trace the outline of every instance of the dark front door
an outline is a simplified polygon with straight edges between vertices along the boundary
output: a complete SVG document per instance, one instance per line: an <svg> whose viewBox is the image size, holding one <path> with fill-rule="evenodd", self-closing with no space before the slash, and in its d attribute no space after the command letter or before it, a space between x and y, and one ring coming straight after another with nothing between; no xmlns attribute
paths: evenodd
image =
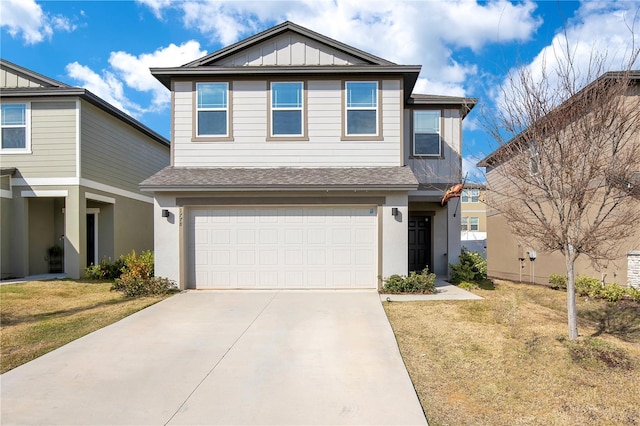
<svg viewBox="0 0 640 426"><path fill-rule="evenodd" d="M409 271L421 271L427 266L431 272L431 224L429 216L410 216L408 221L409 243L409 263L408 267Z"/></svg>
<svg viewBox="0 0 640 426"><path fill-rule="evenodd" d="M96 262L95 244L96 240L95 238L96 222L95 224L96 214L87 214L86 217L86 241L86 249L87 257L86 262L87 266L94 264L95 266Z"/></svg>

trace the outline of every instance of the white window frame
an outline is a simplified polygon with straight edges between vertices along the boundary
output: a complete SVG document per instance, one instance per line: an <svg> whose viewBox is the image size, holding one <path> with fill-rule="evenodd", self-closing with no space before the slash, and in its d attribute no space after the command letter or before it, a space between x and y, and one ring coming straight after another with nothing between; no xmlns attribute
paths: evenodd
<svg viewBox="0 0 640 426"><path fill-rule="evenodd" d="M270 106L270 138L304 137L305 133L305 85L303 81L272 81L270 84L269 100ZM273 101L273 84L284 84L296 84L300 85L301 92L300 107L275 107ZM274 134L274 113L277 111L300 111L301 123L300 133L296 134Z"/></svg>
<svg viewBox="0 0 640 426"><path fill-rule="evenodd" d="M196 82L195 95L195 127L194 132L197 138L228 138L230 135L230 114L229 110L230 98L229 82L217 81L204 81L202 82ZM222 85L226 85L225 107L221 108L202 108L198 107L198 99L199 87L203 85L212 85L210 84ZM224 111L226 118L226 134L199 134L199 112L205 112L207 111Z"/></svg>
<svg viewBox="0 0 640 426"><path fill-rule="evenodd" d="M469 217L469 230L472 231L479 231L479 217ZM474 228L475 225L475 229Z"/></svg>
<svg viewBox="0 0 640 426"><path fill-rule="evenodd" d="M465 216L462 216L461 219L461 230L464 232L469 231L469 218Z"/></svg>
<svg viewBox="0 0 640 426"><path fill-rule="evenodd" d="M442 112L441 110L421 109L414 109L412 113L412 155L415 157L425 157L438 158L442 157L442 141L441 128ZM438 126L437 130L438 140L438 153L430 154L416 153L416 133L415 117L416 113L422 113L420 112L437 113L438 115L438 121L437 119Z"/></svg>
<svg viewBox="0 0 640 426"><path fill-rule="evenodd" d="M475 188L471 188L469 189L463 189L461 197L461 202L465 202L478 203L479 201L479 189Z"/></svg>
<svg viewBox="0 0 640 426"><path fill-rule="evenodd" d="M374 80L370 81L363 81L355 80L353 81L345 81L345 105L344 103L345 113L344 132L346 137L375 137L379 136L380 114L380 86L379 81ZM349 84L358 84L360 83L371 83L375 84L375 107L349 107ZM372 111L372 110L376 112L375 133L349 133L349 128L348 121L349 111Z"/></svg>
<svg viewBox="0 0 640 426"><path fill-rule="evenodd" d="M1 125L0 121L0 152L3 154L31 154L31 131L30 133L31 125L31 102L5 102L3 101L1 105L25 105L25 124L20 126L14 125ZM20 128L25 127L25 146L22 148L2 148L1 129L6 128Z"/></svg>

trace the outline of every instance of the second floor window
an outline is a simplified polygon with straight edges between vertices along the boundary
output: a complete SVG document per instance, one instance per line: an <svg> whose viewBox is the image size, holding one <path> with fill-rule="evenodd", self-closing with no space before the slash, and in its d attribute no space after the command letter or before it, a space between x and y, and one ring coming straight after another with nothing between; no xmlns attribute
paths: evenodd
<svg viewBox="0 0 640 426"><path fill-rule="evenodd" d="M303 82L273 82L271 85L271 136L303 136Z"/></svg>
<svg viewBox="0 0 640 426"><path fill-rule="evenodd" d="M479 218L477 217L470 217L470 230L473 231L478 231L479 229Z"/></svg>
<svg viewBox="0 0 640 426"><path fill-rule="evenodd" d="M345 88L346 94L346 136L377 135L378 131L378 82L346 82Z"/></svg>
<svg viewBox="0 0 640 426"><path fill-rule="evenodd" d="M197 83L196 87L197 93L197 136L228 136L228 83L220 82L214 83Z"/></svg>
<svg viewBox="0 0 640 426"><path fill-rule="evenodd" d="M475 203L479 202L479 189L463 189L461 198L461 202L471 202Z"/></svg>
<svg viewBox="0 0 640 426"><path fill-rule="evenodd" d="M440 121L440 111L424 110L415 110L413 117L413 156L428 156L441 157Z"/></svg>
<svg viewBox="0 0 640 426"><path fill-rule="evenodd" d="M27 133L27 104L1 104L1 148L4 150L25 150L28 148Z"/></svg>

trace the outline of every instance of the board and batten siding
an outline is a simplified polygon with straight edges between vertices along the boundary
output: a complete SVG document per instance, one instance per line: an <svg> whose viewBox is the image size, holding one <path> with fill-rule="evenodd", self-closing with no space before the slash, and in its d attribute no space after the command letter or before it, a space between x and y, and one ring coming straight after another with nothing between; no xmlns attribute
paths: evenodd
<svg viewBox="0 0 640 426"><path fill-rule="evenodd" d="M405 164L409 165L420 183L450 183L459 181L461 173L461 161L462 141L461 124L462 118L459 110L455 109L447 109L441 110L441 124L442 154L441 158L413 157L413 139L412 118L413 110L407 109L404 115L404 146Z"/></svg>
<svg viewBox="0 0 640 426"><path fill-rule="evenodd" d="M143 134L128 124L92 105L83 101L81 109L81 177L130 191L139 192L139 183L156 172L169 164L169 148L160 144L155 140Z"/></svg>
<svg viewBox="0 0 640 426"><path fill-rule="evenodd" d="M366 63L360 59L337 50L300 35L291 33L281 35L247 49L216 64L224 66L258 66L319 65L360 65Z"/></svg>
<svg viewBox="0 0 640 426"><path fill-rule="evenodd" d="M41 83L37 81L28 78L6 69L0 69L0 88L6 89L11 88L32 88L43 87Z"/></svg>
<svg viewBox="0 0 640 426"><path fill-rule="evenodd" d="M297 166L301 167L400 166L400 143L402 119L402 88L400 80L382 80L382 108L383 140L364 140L352 141L342 140L342 80L306 80L307 96L307 119L308 140L303 141L285 140L267 140L269 132L267 116L268 112L267 80L253 81L232 81L232 117L233 141L192 141L193 82L174 82L174 167L260 167Z"/></svg>
<svg viewBox="0 0 640 426"><path fill-rule="evenodd" d="M21 177L30 178L36 178L47 177L51 178L76 176L76 101L48 101L44 102L32 101L30 105L31 111L30 132L31 146L31 153L15 154L3 156L2 161L2 167L16 167L20 172Z"/></svg>

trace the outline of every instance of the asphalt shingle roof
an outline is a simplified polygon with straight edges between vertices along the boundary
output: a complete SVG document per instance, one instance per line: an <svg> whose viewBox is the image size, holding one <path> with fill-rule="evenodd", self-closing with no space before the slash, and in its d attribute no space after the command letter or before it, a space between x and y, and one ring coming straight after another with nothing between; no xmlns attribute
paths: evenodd
<svg viewBox="0 0 640 426"><path fill-rule="evenodd" d="M365 167L343 168L298 168L292 167L270 168L202 168L180 167L167 167L140 183L142 190L159 191L184 190L249 189L265 190L290 189L321 189L325 188L336 189L414 189L418 187L418 183L412 171L407 167Z"/></svg>

